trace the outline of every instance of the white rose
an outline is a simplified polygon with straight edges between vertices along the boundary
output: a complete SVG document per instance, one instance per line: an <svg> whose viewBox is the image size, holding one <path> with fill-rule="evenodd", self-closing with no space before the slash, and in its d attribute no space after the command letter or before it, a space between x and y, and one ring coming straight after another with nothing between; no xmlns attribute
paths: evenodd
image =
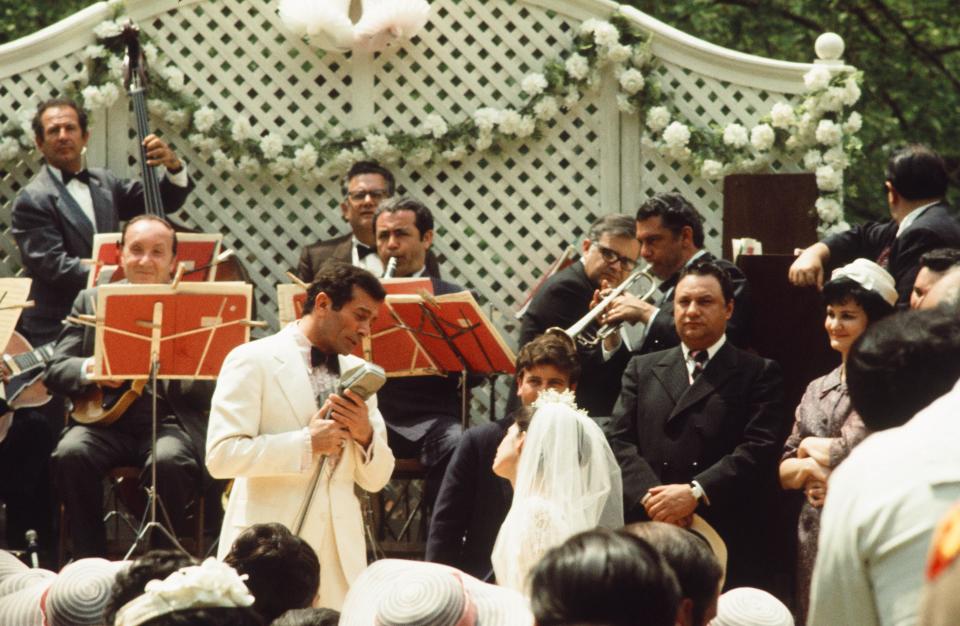
<svg viewBox="0 0 960 626"><path fill-rule="evenodd" d="M823 161L824 163L833 167L838 170L844 170L849 164L849 160L847 155L842 146L835 146L823 153Z"/></svg>
<svg viewBox="0 0 960 626"><path fill-rule="evenodd" d="M283 138L276 134L270 133L261 138L259 144L263 157L267 160L274 160L282 154L284 145Z"/></svg>
<svg viewBox="0 0 960 626"><path fill-rule="evenodd" d="M282 178L288 175L292 170L293 164L292 159L284 157L280 157L276 160L268 164L268 169L274 176Z"/></svg>
<svg viewBox="0 0 960 626"><path fill-rule="evenodd" d="M818 216L821 221L827 223L834 223L841 219L843 214L842 207L836 199L821 197L816 200L815 206Z"/></svg>
<svg viewBox="0 0 960 626"><path fill-rule="evenodd" d="M632 48L629 46L617 44L604 49L604 53L607 60L612 63L617 64L623 63L629 60L633 52Z"/></svg>
<svg viewBox="0 0 960 626"><path fill-rule="evenodd" d="M112 56L107 59L108 75L115 80L122 80L124 77L123 59L118 56Z"/></svg>
<svg viewBox="0 0 960 626"><path fill-rule="evenodd" d="M823 119L818 123L815 135L818 142L824 145L834 145L840 142L842 138L842 128L837 124L830 120Z"/></svg>
<svg viewBox="0 0 960 626"><path fill-rule="evenodd" d="M575 86L571 86L568 90L563 100L563 106L568 110L572 108L580 101L581 97L581 93Z"/></svg>
<svg viewBox="0 0 960 626"><path fill-rule="evenodd" d="M631 64L636 67L643 68L649 61L651 57L649 50L637 45L631 58Z"/></svg>
<svg viewBox="0 0 960 626"><path fill-rule="evenodd" d="M106 83L100 87L100 95L103 101L103 107L110 107L114 102L116 102L120 95L120 91L116 84L112 83Z"/></svg>
<svg viewBox="0 0 960 626"><path fill-rule="evenodd" d="M467 147L462 145L458 145L451 149L444 151L441 156L449 162L456 162L463 161L468 153Z"/></svg>
<svg viewBox="0 0 960 626"><path fill-rule="evenodd" d="M255 158L248 156L242 156L238 163L238 168L241 173L248 176L254 176L261 170L261 164Z"/></svg>
<svg viewBox="0 0 960 626"><path fill-rule="evenodd" d="M805 153L803 160L804 168L809 171L815 170L822 162L822 156L820 152L816 150L810 150Z"/></svg>
<svg viewBox="0 0 960 626"><path fill-rule="evenodd" d="M105 39L118 36L123 33L123 25L116 21L111 20L102 22L93 28L94 35L99 39Z"/></svg>
<svg viewBox="0 0 960 626"><path fill-rule="evenodd" d="M723 140L725 144L735 147L744 147L749 141L748 130L742 125L735 123L730 123L725 129L723 135Z"/></svg>
<svg viewBox="0 0 960 626"><path fill-rule="evenodd" d="M636 112L636 108L631 101L629 96L623 93L620 93L616 95L618 109L623 113L628 114L632 114Z"/></svg>
<svg viewBox="0 0 960 626"><path fill-rule="evenodd" d="M178 92L182 92L185 87L185 76L183 72L174 66L166 66L164 73L167 83L171 90Z"/></svg>
<svg viewBox="0 0 960 626"><path fill-rule="evenodd" d="M691 135L690 130L682 123L674 121L663 131L663 139L669 148L681 148L686 146L690 139Z"/></svg>
<svg viewBox="0 0 960 626"><path fill-rule="evenodd" d="M761 124L751 129L750 140L753 147L759 151L767 151L774 145L775 139L775 132L771 126L767 124Z"/></svg>
<svg viewBox="0 0 960 626"><path fill-rule="evenodd" d="M590 69L588 60L584 57L578 54L573 54L564 62L565 70L568 75L575 80L582 80L587 77Z"/></svg>
<svg viewBox="0 0 960 626"><path fill-rule="evenodd" d="M774 128L781 128L786 129L795 122L795 116L793 108L790 105L783 102L778 102L771 108L771 123Z"/></svg>
<svg viewBox="0 0 960 626"><path fill-rule="evenodd" d="M559 105L555 97L547 96L539 100L534 106L534 113L538 119L545 120L553 119L559 114Z"/></svg>
<svg viewBox="0 0 960 626"><path fill-rule="evenodd" d="M785 148L789 151L795 150L799 148L799 142L796 136L791 136L786 139L785 144Z"/></svg>
<svg viewBox="0 0 960 626"><path fill-rule="evenodd" d="M843 108L844 94L844 90L840 87L829 87L819 100L818 105L818 111L833 112L838 111Z"/></svg>
<svg viewBox="0 0 960 626"><path fill-rule="evenodd" d="M81 57L84 60L91 60L100 58L106 55L107 51L105 47L101 45L88 45L83 51Z"/></svg>
<svg viewBox="0 0 960 626"><path fill-rule="evenodd" d="M201 107L194 113L193 120L194 127L199 131L203 133L207 132L213 127L217 120L217 115L214 110L206 107Z"/></svg>
<svg viewBox="0 0 960 626"><path fill-rule="evenodd" d="M149 65L155 65L159 55L159 52L155 45L149 43L145 43L142 47L143 54L145 59Z"/></svg>
<svg viewBox="0 0 960 626"><path fill-rule="evenodd" d="M163 119L172 126L179 129L186 127L189 121L189 114L185 111L172 109L168 111L163 115Z"/></svg>
<svg viewBox="0 0 960 626"><path fill-rule="evenodd" d="M520 86L523 91L532 97L540 94L548 87L548 83L546 79L542 74L536 73L532 73L525 77L522 81Z"/></svg>
<svg viewBox="0 0 960 626"><path fill-rule="evenodd" d="M92 109L97 109L103 107L103 100L101 96L100 89L96 86L86 86L81 92L83 100L87 108Z"/></svg>
<svg viewBox="0 0 960 626"><path fill-rule="evenodd" d="M839 190L842 185L842 173L838 172L832 167L828 165L824 165L817 168L815 173L817 186L821 191L831 192Z"/></svg>
<svg viewBox="0 0 960 626"><path fill-rule="evenodd" d="M670 123L671 115L668 109L663 106L657 106L650 109L647 114L646 125L653 132L658 132L664 129Z"/></svg>
<svg viewBox="0 0 960 626"><path fill-rule="evenodd" d="M163 118L171 109L167 102L158 98L147 99L147 107L150 114L158 117Z"/></svg>
<svg viewBox="0 0 960 626"><path fill-rule="evenodd" d="M443 117L437 114L428 114L423 122L423 126L426 131L435 138L440 138L448 132L448 127L446 122Z"/></svg>
<svg viewBox="0 0 960 626"><path fill-rule="evenodd" d="M854 76L850 76L845 81L843 89L843 104L847 106L851 106L859 100L861 96L861 90Z"/></svg>
<svg viewBox="0 0 960 626"><path fill-rule="evenodd" d="M246 117L241 116L241 117L236 118L231 128L231 135L234 140L239 143L255 138L255 134L252 126Z"/></svg>
<svg viewBox="0 0 960 626"><path fill-rule="evenodd" d="M477 127L480 132L491 132L502 120L504 114L500 110L488 107L483 107L474 112L473 118Z"/></svg>
<svg viewBox="0 0 960 626"><path fill-rule="evenodd" d="M479 152L483 152L490 148L493 142L492 135L488 133L480 133L475 143L476 148Z"/></svg>
<svg viewBox="0 0 960 626"><path fill-rule="evenodd" d="M809 91L813 91L826 88L828 86L831 79L831 73L825 66L816 66L804 75L804 81L805 85Z"/></svg>
<svg viewBox="0 0 960 626"><path fill-rule="evenodd" d="M433 153L430 147L423 147L415 150L406 157L407 164L417 167L424 166L431 161Z"/></svg>
<svg viewBox="0 0 960 626"><path fill-rule="evenodd" d="M536 130L536 118L528 115L523 115L518 123L514 134L520 138L524 138L533 134Z"/></svg>
<svg viewBox="0 0 960 626"><path fill-rule="evenodd" d="M388 138L382 135L374 134L367 137L362 143L363 150L375 161L384 161L388 162L397 157L397 150L390 143Z"/></svg>
<svg viewBox="0 0 960 626"><path fill-rule="evenodd" d="M7 136L9 137L4 137L2 142L0 142L0 161L10 161L15 159L21 152L21 148L19 143L15 138Z"/></svg>
<svg viewBox="0 0 960 626"><path fill-rule="evenodd" d="M701 176L708 180L717 180L723 175L723 164L715 160L707 159L703 163L701 169Z"/></svg>
<svg viewBox="0 0 960 626"><path fill-rule="evenodd" d="M201 134L192 134L187 138L193 146L202 154L207 156L211 155L217 150L221 148L219 141L215 138L205 136Z"/></svg>
<svg viewBox="0 0 960 626"><path fill-rule="evenodd" d="M672 158L677 161L688 161L692 156L692 152L688 147L679 145L677 146L668 146L666 152Z"/></svg>
<svg viewBox="0 0 960 626"><path fill-rule="evenodd" d="M639 70L633 69L629 69L621 73L619 80L620 87L629 95L634 95L643 89L645 82L643 74Z"/></svg>
<svg viewBox="0 0 960 626"><path fill-rule="evenodd" d="M222 150L215 150L212 155L214 169L218 172L225 172L235 170L235 164L231 158L226 155Z"/></svg>
<svg viewBox="0 0 960 626"><path fill-rule="evenodd" d="M319 155L318 151L310 144L306 144L296 150L295 149L292 165L298 170L305 172L309 171L316 167L317 162Z"/></svg>
<svg viewBox="0 0 960 626"><path fill-rule="evenodd" d="M593 32L594 41L600 46L610 47L618 44L620 35L616 27L609 23L604 21L595 25Z"/></svg>
<svg viewBox="0 0 960 626"><path fill-rule="evenodd" d="M847 133L852 134L859 132L862 127L862 117L859 112L854 111L849 116L843 126L843 130Z"/></svg>
<svg viewBox="0 0 960 626"><path fill-rule="evenodd" d="M579 35L592 35L597 26L601 23L601 20L593 18L591 18L582 22L579 29Z"/></svg>
<svg viewBox="0 0 960 626"><path fill-rule="evenodd" d="M511 110L503 110L501 116L499 123L499 128L500 132L511 135L515 135L520 124L521 120L521 116L518 112Z"/></svg>

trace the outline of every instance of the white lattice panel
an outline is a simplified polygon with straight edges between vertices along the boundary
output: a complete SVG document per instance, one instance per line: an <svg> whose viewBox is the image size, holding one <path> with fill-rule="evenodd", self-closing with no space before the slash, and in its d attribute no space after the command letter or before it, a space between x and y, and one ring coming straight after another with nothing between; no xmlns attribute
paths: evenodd
<svg viewBox="0 0 960 626"><path fill-rule="evenodd" d="M129 10L160 51L187 76L187 92L228 117L245 116L259 133L274 132L293 142L320 128L329 132L367 127L385 132L414 129L432 112L456 122L482 106L504 107L520 101L519 81L568 46L582 18L607 18L613 5L601 0L434 0L429 25L412 43L378 55L323 53L287 35L277 17L275 0L131 0ZM438 232L435 240L445 276L470 287L513 343L512 312L539 275L567 245L578 242L596 216L613 211L634 212L640 200L656 190L681 190L706 216L709 249L720 252L722 187L641 147L639 120L618 113L610 80L549 126L543 136L506 145L504 154L476 154L461 163L416 170L395 169L401 191L422 199L434 210ZM198 230L220 232L246 263L257 293L259 317L276 324L275 286L295 264L302 245L343 232L338 182L278 181L266 172L254 178L217 172L177 129L155 121L157 128L187 161L198 187L177 219ZM656 32L654 49L669 58L658 69L664 89L687 121L701 124L739 122L749 127L777 100L795 98L766 91L760 81L793 94L802 89L801 66L732 56L723 72L707 70L716 55L706 44L691 42L646 16L633 17ZM31 53L0 54L0 66L16 61L17 73L0 80L0 123L15 118L23 107L31 108L82 66L77 52L92 41L90 26L107 17L105 7L86 9L71 30L62 28ZM95 118L90 163L137 175L131 129L124 100ZM0 179L0 228L9 235L9 203L37 168L36 155L25 151L23 160ZM16 272L19 263L9 236L0 241L0 275ZM474 409L487 404L482 391ZM43 51L57 49L58 59ZM776 164L792 170L794 163Z"/></svg>

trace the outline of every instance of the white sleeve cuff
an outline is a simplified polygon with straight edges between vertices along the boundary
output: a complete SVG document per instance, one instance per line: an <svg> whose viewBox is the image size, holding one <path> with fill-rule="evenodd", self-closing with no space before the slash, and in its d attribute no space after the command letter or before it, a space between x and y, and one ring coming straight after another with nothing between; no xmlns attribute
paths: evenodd
<svg viewBox="0 0 960 626"><path fill-rule="evenodd" d="M313 463L313 456L312 443L309 428L305 426L301 429L303 443L300 460L300 472L306 472L311 468Z"/></svg>
<svg viewBox="0 0 960 626"><path fill-rule="evenodd" d="M81 382L86 383L91 383L88 372L92 370L92 366L94 362L94 357L91 356L84 359L81 366L81 371L80 376Z"/></svg>
<svg viewBox="0 0 960 626"><path fill-rule="evenodd" d="M180 171L173 175L168 169L165 174L166 178L174 185L183 188L187 187L189 182L186 163L181 160L181 167Z"/></svg>

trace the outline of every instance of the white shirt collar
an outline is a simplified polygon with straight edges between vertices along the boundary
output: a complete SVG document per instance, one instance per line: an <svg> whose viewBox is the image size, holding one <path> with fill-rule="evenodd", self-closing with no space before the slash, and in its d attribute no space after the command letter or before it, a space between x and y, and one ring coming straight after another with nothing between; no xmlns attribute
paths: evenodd
<svg viewBox="0 0 960 626"><path fill-rule="evenodd" d="M940 202L939 199L921 206L915 209L911 212L900 222L896 236L898 237L910 226L930 207Z"/></svg>
<svg viewBox="0 0 960 626"><path fill-rule="evenodd" d="M707 348L707 353L708 359L704 364L704 368L721 348L722 348L726 341L725 333L713 344ZM686 344L681 343L681 347L688 373L692 380L692 376L695 360L690 356L691 351Z"/></svg>

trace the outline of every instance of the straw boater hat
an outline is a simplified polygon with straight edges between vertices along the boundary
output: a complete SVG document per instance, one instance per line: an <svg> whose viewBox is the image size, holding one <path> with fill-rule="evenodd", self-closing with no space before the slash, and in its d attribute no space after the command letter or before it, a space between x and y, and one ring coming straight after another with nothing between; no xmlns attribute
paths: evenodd
<svg viewBox="0 0 960 626"><path fill-rule="evenodd" d="M353 583L342 608L340 626L405 626L409 625L432 626L532 626L533 618L526 600L522 595L512 590L485 583L454 568L439 564L386 558L371 564Z"/></svg>

